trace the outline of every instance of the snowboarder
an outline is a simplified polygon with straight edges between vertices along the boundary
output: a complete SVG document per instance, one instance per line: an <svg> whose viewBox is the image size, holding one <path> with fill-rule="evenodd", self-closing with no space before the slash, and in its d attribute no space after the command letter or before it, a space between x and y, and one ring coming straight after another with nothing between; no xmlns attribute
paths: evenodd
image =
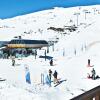
<svg viewBox="0 0 100 100"><path fill-rule="evenodd" d="M50 66L53 66L53 59L51 59L50 62Z"/></svg>
<svg viewBox="0 0 100 100"><path fill-rule="evenodd" d="M93 68L91 72L92 74L92 79L95 80L96 76L96 72L94 68Z"/></svg>
<svg viewBox="0 0 100 100"><path fill-rule="evenodd" d="M54 84L59 83L57 77L58 74L56 70L55 71L53 75L54 77Z"/></svg>

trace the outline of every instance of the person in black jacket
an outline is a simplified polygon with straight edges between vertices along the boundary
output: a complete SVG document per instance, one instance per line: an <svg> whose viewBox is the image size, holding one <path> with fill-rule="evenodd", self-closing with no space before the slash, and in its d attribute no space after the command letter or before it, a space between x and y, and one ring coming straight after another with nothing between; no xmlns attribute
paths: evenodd
<svg viewBox="0 0 100 100"><path fill-rule="evenodd" d="M12 66L15 66L15 58L16 57L12 56Z"/></svg>
<svg viewBox="0 0 100 100"><path fill-rule="evenodd" d="M53 66L53 60L51 58L50 62L50 66Z"/></svg>
<svg viewBox="0 0 100 100"><path fill-rule="evenodd" d="M59 74L57 72L56 69L53 75L54 77L54 84L57 83L58 83L57 75Z"/></svg>
<svg viewBox="0 0 100 100"><path fill-rule="evenodd" d="M93 68L91 72L92 74L92 79L95 80L96 78L96 72L94 68Z"/></svg>
<svg viewBox="0 0 100 100"><path fill-rule="evenodd" d="M49 76L51 82L51 80L52 70L50 68L49 70Z"/></svg>

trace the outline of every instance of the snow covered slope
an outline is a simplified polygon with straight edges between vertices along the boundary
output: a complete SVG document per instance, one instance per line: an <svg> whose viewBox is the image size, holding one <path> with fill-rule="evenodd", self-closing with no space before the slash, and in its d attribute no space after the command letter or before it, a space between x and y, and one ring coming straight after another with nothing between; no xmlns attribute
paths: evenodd
<svg viewBox="0 0 100 100"><path fill-rule="evenodd" d="M17 59L16 60L16 64L14 68L11 64L11 59L0 59L0 77L6 79L6 81L2 82L0 82L0 100L55 100L68 100L75 96L76 96L96 86L100 85L100 79L95 80L87 79L87 73L91 73L92 68L95 68L96 72L96 74L100 76L100 72L99 68L100 64L99 58L100 60L100 27L99 29L100 23L100 5L96 5L94 6L81 7L65 8L60 8L56 7L56 8L39 12L34 13L32 14L20 16L14 18L2 20L0 20L0 41L6 40L4 41L6 41L10 40L16 36L22 36L22 38L35 39L44 39L49 41L58 39L57 40L58 42L54 44L54 49L53 51L51 46L50 48L50 52L46 55L53 57L54 62L54 66L50 66L49 64L49 60L46 60L42 58L39 58L40 55L44 55L42 50L38 50L38 55L37 59L34 59L34 56L30 56L26 58L22 58L21 60ZM43 73L48 72L49 68L50 69L54 72L54 70L57 70L58 74L58 78L61 78L62 80L66 80L56 87L54 87L54 84L50 87L46 85L40 85L41 81L40 77L42 72ZM25 81L25 65L29 66L32 84L30 85L26 84ZM91 58L91 65L95 65L92 67L87 67L87 60ZM75 30L69 30L73 28L73 26Z"/></svg>

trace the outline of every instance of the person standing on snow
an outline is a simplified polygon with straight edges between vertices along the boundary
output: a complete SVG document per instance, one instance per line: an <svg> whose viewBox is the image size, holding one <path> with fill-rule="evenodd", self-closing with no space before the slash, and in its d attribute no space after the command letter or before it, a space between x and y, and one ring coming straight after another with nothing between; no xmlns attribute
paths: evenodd
<svg viewBox="0 0 100 100"><path fill-rule="evenodd" d="M12 66L15 66L15 58L16 57L12 56Z"/></svg>
<svg viewBox="0 0 100 100"><path fill-rule="evenodd" d="M53 66L53 60L51 58L50 62L50 66Z"/></svg>
<svg viewBox="0 0 100 100"><path fill-rule="evenodd" d="M30 73L29 69L27 65L25 65L25 73L26 83L31 84Z"/></svg>
<svg viewBox="0 0 100 100"><path fill-rule="evenodd" d="M96 76L96 72L94 68L93 68L91 72L92 74L92 79L95 80Z"/></svg>
<svg viewBox="0 0 100 100"><path fill-rule="evenodd" d="M45 83L49 86L51 87L51 81L48 73L46 71L44 74L44 83Z"/></svg>
<svg viewBox="0 0 100 100"><path fill-rule="evenodd" d="M56 69L53 75L54 77L54 84L57 83L58 83L57 75L59 74L57 72Z"/></svg>
<svg viewBox="0 0 100 100"><path fill-rule="evenodd" d="M51 82L51 77L52 73L51 69L49 69L49 76Z"/></svg>

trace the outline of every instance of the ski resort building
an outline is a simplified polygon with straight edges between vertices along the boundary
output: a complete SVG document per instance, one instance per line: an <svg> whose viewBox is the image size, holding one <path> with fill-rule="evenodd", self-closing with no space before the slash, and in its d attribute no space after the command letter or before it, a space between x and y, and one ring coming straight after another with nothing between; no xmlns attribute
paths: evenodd
<svg viewBox="0 0 100 100"><path fill-rule="evenodd" d="M14 39L10 41L5 44L5 41L1 48L2 54L1 55L3 55L4 58L9 58L7 57L11 55L17 57L20 55L23 56L27 56L31 54L32 55L37 55L37 54L36 50L39 49L41 49L43 47L48 47L48 42L44 40L34 40L20 39ZM3 56L0 57L1 58Z"/></svg>
<svg viewBox="0 0 100 100"><path fill-rule="evenodd" d="M13 39L15 40L11 40L7 45L6 44L7 48L38 48L47 47L48 46L48 42L44 40L33 40L19 39Z"/></svg>

